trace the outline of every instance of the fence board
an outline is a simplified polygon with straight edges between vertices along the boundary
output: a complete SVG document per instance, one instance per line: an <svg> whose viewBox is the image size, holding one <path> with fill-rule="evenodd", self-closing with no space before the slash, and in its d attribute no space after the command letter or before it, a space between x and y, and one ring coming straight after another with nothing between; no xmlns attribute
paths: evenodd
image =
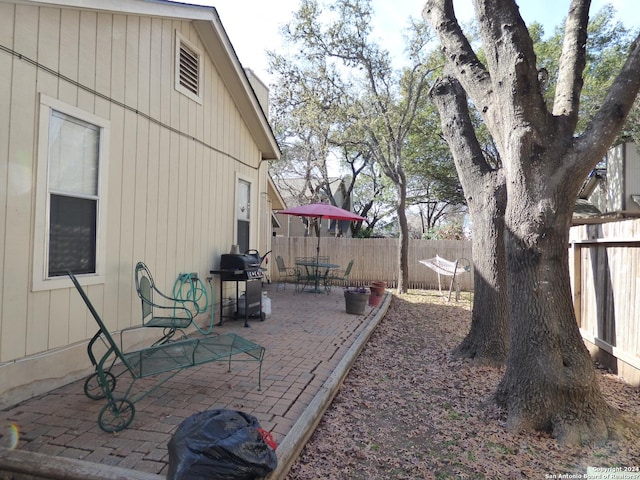
<svg viewBox="0 0 640 480"><path fill-rule="evenodd" d="M570 241L572 248L581 250L580 282L573 281L573 290L575 301L579 306L576 310L582 317L578 319L584 338L626 365L611 365L616 369L629 381L636 383L640 378L640 313L637 304L640 292L640 220L636 219L596 225L587 225L571 228Z"/></svg>
<svg viewBox="0 0 640 480"><path fill-rule="evenodd" d="M372 281L386 281L390 287L396 286L399 268L398 253L398 239L391 238L362 239L339 237L321 237L319 244L320 255L329 256L331 262L345 267L352 258L354 263L351 275L351 286L369 285ZM409 288L424 289L438 289L438 278L436 273L424 265L419 263L420 260L432 258L437 255L452 261L462 258L472 261L471 241L450 240L409 240ZM318 250L318 237L273 237L272 242L272 257L282 256L286 265L293 265L296 257L315 256ZM474 288L472 271L459 277L461 290L470 291ZM451 277L441 276L443 288L449 288ZM271 264L271 278L278 279L274 260Z"/></svg>

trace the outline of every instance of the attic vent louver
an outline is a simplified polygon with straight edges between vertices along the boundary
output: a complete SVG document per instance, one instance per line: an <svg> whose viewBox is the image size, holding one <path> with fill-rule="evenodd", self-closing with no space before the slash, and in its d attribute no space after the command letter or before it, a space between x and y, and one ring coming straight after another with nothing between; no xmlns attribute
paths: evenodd
<svg viewBox="0 0 640 480"><path fill-rule="evenodd" d="M175 89L198 103L202 104L202 93L201 89L202 75L202 54L195 45L190 42L176 30L175 53Z"/></svg>
<svg viewBox="0 0 640 480"><path fill-rule="evenodd" d="M199 55L186 46L183 42L180 46L179 71L179 81L181 86L182 86L197 96L199 95Z"/></svg>

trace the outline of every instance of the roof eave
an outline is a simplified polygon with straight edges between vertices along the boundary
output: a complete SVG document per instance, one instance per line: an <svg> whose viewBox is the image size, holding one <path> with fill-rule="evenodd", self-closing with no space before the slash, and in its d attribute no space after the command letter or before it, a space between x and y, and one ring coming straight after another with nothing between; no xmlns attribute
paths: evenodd
<svg viewBox="0 0 640 480"><path fill-rule="evenodd" d="M101 0L0 0L0 3L7 3L48 6L110 12L126 14L134 14L150 16L157 16L169 18L178 18L192 20L203 19L210 19L215 11L213 7L208 7L196 5L174 2L166 0L111 0L107 1Z"/></svg>
<svg viewBox="0 0 640 480"><path fill-rule="evenodd" d="M195 20L194 25L207 50L207 52L224 82L254 138L258 147L262 153L262 160L275 160L280 158L280 150L267 118L256 96L244 70L228 38L215 9L212 9L214 14L211 20Z"/></svg>
<svg viewBox="0 0 640 480"><path fill-rule="evenodd" d="M287 206L285 201L275 183L270 175L268 175L268 194L272 201L272 206L270 207L274 210L278 210L285 209Z"/></svg>

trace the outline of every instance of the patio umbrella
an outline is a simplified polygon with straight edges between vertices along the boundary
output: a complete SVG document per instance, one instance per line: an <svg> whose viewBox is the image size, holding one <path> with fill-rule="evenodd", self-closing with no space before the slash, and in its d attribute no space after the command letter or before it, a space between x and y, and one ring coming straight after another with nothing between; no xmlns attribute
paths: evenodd
<svg viewBox="0 0 640 480"><path fill-rule="evenodd" d="M280 214L318 218L323 218L339 220L354 221L362 221L367 219L351 212L330 204L320 203L314 203L290 208L276 212ZM316 260L316 264L318 263L320 246L320 231L319 229Z"/></svg>

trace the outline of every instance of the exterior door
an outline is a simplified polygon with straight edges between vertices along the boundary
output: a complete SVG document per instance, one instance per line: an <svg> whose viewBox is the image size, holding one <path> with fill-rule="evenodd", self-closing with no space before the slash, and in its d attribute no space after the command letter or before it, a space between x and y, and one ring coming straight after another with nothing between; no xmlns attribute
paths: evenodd
<svg viewBox="0 0 640 480"><path fill-rule="evenodd" d="M250 183L244 180L238 180L237 209L237 244L242 254L250 249L250 209L251 187Z"/></svg>

